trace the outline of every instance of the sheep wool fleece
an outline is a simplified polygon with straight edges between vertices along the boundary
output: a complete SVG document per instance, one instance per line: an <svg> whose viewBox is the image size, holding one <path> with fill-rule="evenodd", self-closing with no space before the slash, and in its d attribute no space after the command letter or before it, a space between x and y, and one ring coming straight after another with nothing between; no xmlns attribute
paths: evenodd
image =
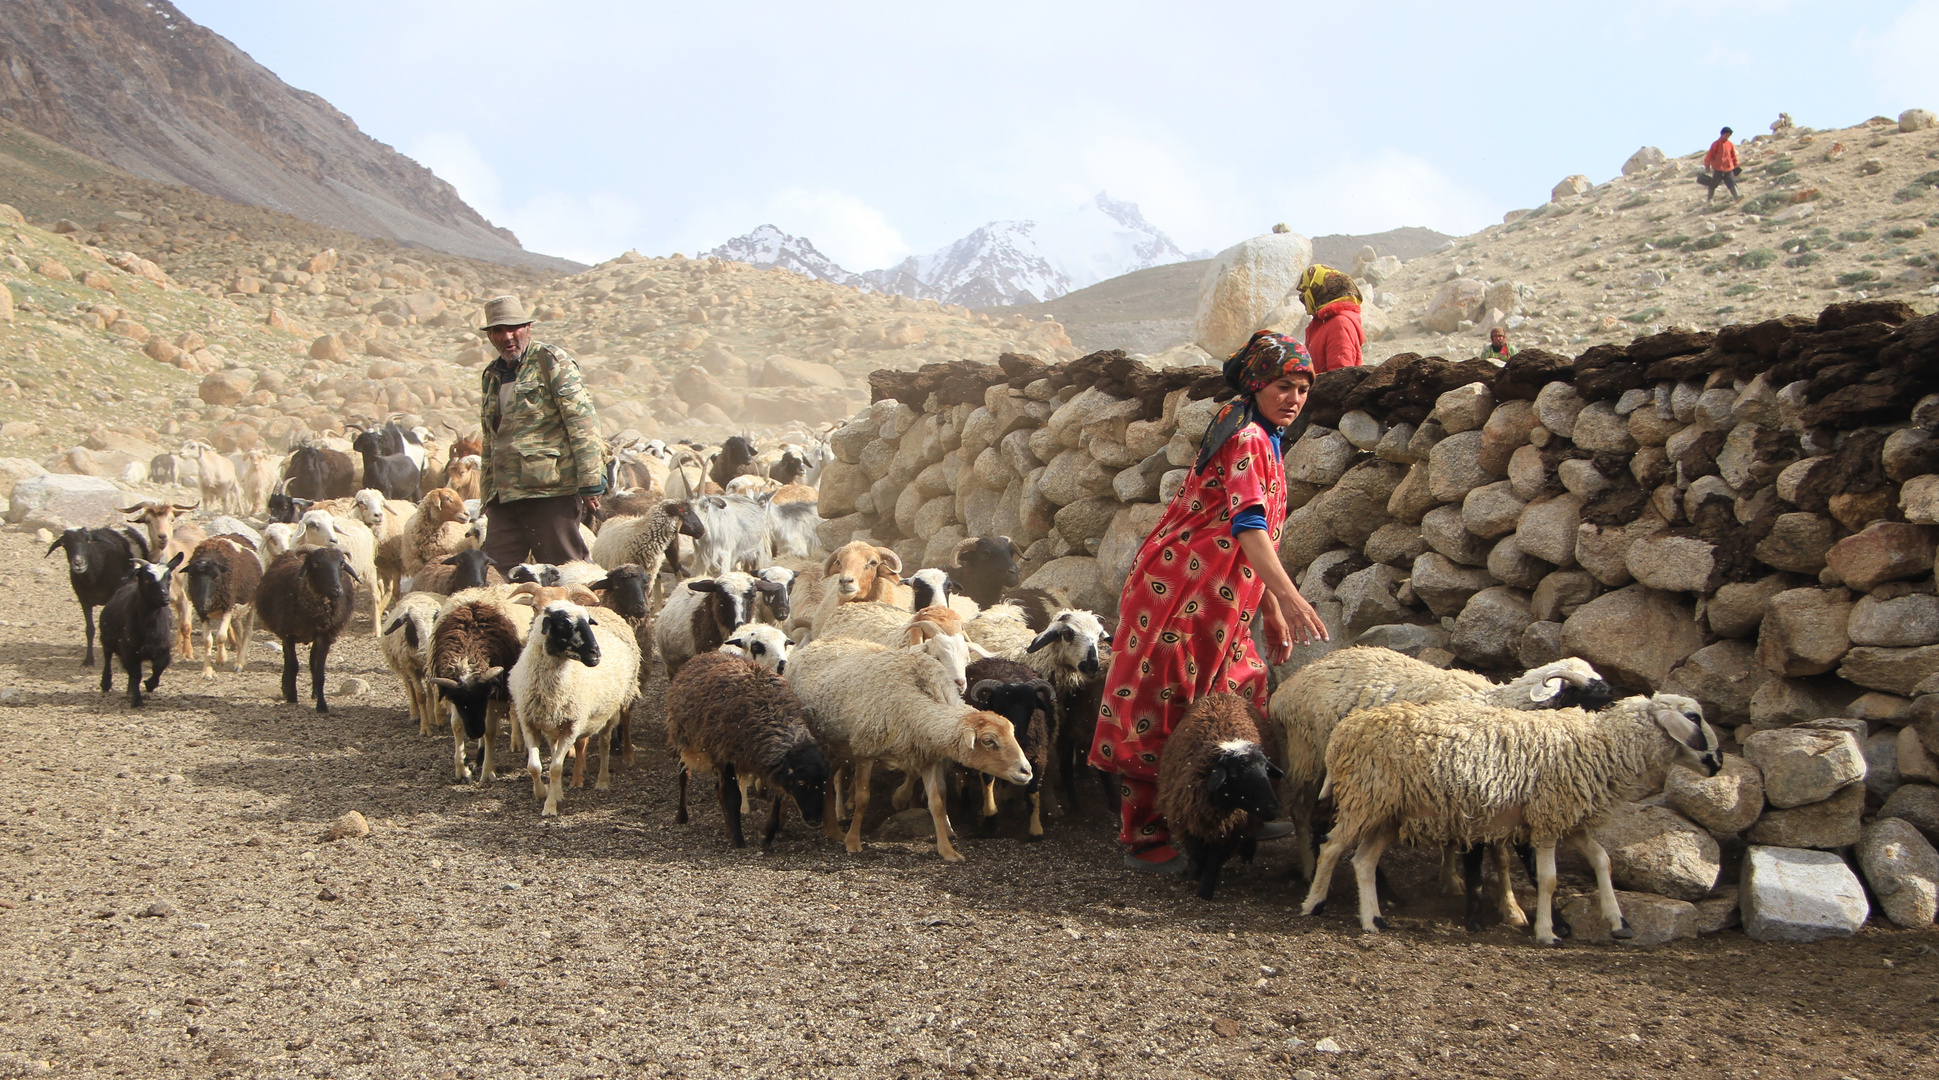
<svg viewBox="0 0 1939 1080"><path fill-rule="evenodd" d="M1192 471L1139 551L1121 595L1119 626L1089 762L1102 771L1118 773L1123 798L1121 842L1140 848L1169 842L1169 832L1156 804L1159 761L1165 743L1194 700L1208 693L1229 692L1244 697L1263 713L1267 703L1267 669L1254 648L1250 627L1264 591L1264 582L1247 563L1231 531L1232 518L1248 506L1263 506L1270 541L1277 548L1284 522L1286 493L1283 465L1265 431L1254 422L1226 441L1204 471Z"/></svg>

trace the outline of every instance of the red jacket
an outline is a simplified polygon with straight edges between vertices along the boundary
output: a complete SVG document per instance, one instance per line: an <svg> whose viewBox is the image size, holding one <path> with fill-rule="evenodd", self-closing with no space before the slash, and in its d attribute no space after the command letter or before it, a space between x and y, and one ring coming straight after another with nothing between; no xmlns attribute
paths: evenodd
<svg viewBox="0 0 1939 1080"><path fill-rule="evenodd" d="M1313 360L1316 374L1351 366L1361 366L1365 337L1359 304L1351 300L1339 300L1324 306L1305 330L1307 348Z"/></svg>
<svg viewBox="0 0 1939 1080"><path fill-rule="evenodd" d="M1726 172L1737 168L1739 164L1738 156L1735 146L1728 137L1720 137L1710 147L1703 161L1705 167L1721 172Z"/></svg>

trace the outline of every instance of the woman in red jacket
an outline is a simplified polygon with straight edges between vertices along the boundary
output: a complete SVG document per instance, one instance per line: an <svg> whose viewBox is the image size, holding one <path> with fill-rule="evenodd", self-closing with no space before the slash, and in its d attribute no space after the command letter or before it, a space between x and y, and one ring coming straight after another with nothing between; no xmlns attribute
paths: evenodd
<svg viewBox="0 0 1939 1080"><path fill-rule="evenodd" d="M1315 263L1303 273L1299 286L1300 297L1311 319L1305 333L1307 349L1312 358L1316 375L1349 366L1361 366L1365 336L1362 322L1360 294L1350 275L1327 266Z"/></svg>

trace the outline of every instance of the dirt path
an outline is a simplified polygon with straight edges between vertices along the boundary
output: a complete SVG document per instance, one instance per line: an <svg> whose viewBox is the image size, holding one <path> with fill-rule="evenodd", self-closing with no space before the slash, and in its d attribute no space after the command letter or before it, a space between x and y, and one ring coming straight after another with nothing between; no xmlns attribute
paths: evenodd
<svg viewBox="0 0 1939 1080"><path fill-rule="evenodd" d="M277 702L272 645L257 641L250 671L203 683L198 664L173 667L139 714L79 665L80 621L61 566L15 532L0 545L0 992L0 1076L1058 1076L1331 1077L1637 1075L1885 1077L1920 1075L1938 1049L1939 933L1869 928L1855 939L1806 947L1761 946L1734 932L1645 952L1578 946L1543 952L1505 927L1466 935L1437 898L1394 909L1388 934L1363 939L1343 903L1322 918L1300 919L1283 849L1231 873L1216 902L1199 903L1183 885L1122 872L1094 796L1088 820L1051 819L1046 843L968 839L964 865L944 866L926 845L874 845L852 858L795 821L769 852L729 849L705 782L692 826L672 826L670 759L658 748L652 700L638 758L609 791L569 790L563 818L542 822L521 774L480 789L451 783L449 741L419 737L362 621L337 653L330 684L362 677L372 691L338 698L329 717ZM1427 897L1431 860L1406 852L1387 861L1400 889ZM325 843L327 824L350 808L370 818L369 838Z"/></svg>

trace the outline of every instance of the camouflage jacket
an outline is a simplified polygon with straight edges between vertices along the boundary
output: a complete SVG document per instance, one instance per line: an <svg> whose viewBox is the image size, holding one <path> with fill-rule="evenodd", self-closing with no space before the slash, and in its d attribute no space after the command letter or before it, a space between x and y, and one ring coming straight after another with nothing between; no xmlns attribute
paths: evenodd
<svg viewBox="0 0 1939 1080"><path fill-rule="evenodd" d="M603 490L604 442L600 435L594 404L571 354L557 347L533 341L522 356L505 413L501 416L499 362L487 366L481 376L481 423L483 435L481 494L486 503L576 494L596 494Z"/></svg>

